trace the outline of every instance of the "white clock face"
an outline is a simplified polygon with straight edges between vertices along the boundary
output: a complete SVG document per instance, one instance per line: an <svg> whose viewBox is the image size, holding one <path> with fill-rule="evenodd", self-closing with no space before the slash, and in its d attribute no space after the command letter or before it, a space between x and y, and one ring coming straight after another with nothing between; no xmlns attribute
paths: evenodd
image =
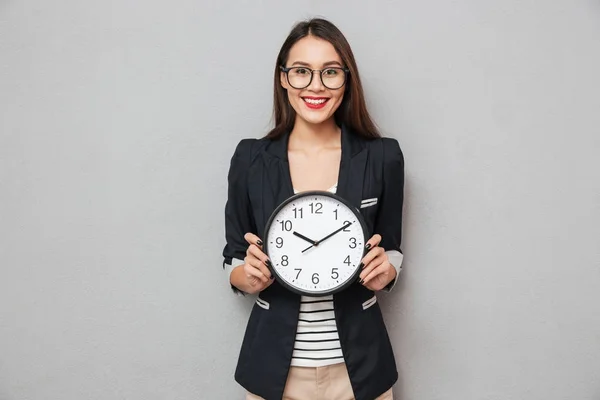
<svg viewBox="0 0 600 400"><path fill-rule="evenodd" d="M337 197L324 194L308 193L293 197L292 201L284 205L273 217L266 237L268 253L274 269L280 280L297 292L316 295L330 293L348 283L358 269L364 254L364 231L360 220L350 208Z"/></svg>

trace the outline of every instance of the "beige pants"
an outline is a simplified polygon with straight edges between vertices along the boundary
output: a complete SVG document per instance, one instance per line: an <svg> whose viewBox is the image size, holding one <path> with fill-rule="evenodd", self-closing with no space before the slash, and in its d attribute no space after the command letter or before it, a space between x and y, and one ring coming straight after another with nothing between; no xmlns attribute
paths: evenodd
<svg viewBox="0 0 600 400"><path fill-rule="evenodd" d="M291 367L288 376L283 396L283 400L353 400L354 396L346 367L344 363L340 363L323 367L312 368L304 367ZM374 400L393 400L392 388ZM262 398L247 392L246 400L261 400Z"/></svg>

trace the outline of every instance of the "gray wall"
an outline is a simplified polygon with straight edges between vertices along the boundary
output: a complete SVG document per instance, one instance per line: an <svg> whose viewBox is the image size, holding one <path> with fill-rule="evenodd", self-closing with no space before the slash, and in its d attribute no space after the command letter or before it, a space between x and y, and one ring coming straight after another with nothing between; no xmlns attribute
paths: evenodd
<svg viewBox="0 0 600 400"><path fill-rule="evenodd" d="M372 111L384 133L400 140L406 158L405 267L399 287L381 299L402 376L394 393L405 400L599 400L600 396L600 3L590 0L418 1L223 1L209 5L199 1L0 1L0 400L177 400L241 398L243 391L231 378L251 301L233 296L222 273L223 215L229 159L239 138L262 136L268 127L271 109L271 73L278 48L295 20L322 14L340 26L354 47Z"/></svg>

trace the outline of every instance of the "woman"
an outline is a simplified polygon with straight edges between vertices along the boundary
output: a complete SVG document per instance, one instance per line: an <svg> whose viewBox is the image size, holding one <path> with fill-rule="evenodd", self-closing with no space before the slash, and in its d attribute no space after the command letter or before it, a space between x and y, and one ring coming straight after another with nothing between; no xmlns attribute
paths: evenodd
<svg viewBox="0 0 600 400"><path fill-rule="evenodd" d="M262 139L245 139L238 144L230 164L228 200L225 209L227 243L223 252L224 264L233 290L238 293L260 294L250 316L240 352L235 378L248 392L247 399L356 399L361 400L392 399L392 387L398 378L393 352L374 292L391 289L395 283L402 263L401 242L404 171L403 155L396 139L381 138L367 111L357 68L351 49L343 35L334 25L324 19L312 19L295 26L282 46L275 65L274 100L275 128ZM295 193L308 190L328 190L348 200L360 210L370 233L359 281L342 291L326 298L309 298L292 293L273 279L260 237L271 214L278 205Z"/></svg>

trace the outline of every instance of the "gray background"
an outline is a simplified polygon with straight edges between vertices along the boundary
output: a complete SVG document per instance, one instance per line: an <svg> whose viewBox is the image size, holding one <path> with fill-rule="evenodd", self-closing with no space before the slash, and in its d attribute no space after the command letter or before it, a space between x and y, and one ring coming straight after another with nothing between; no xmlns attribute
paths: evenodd
<svg viewBox="0 0 600 400"><path fill-rule="evenodd" d="M241 137L261 137L270 126L272 70L278 48L295 21L313 15L327 16L341 28L353 46L363 78L370 108L384 133L399 140L406 156L405 271L395 292L380 297L402 375L394 393L405 400L600 400L600 2L579 0L429 1L222 1L211 4L200 1L16 1L0 0L0 400L166 399L240 399L244 393L231 377L252 299L233 296L221 271L226 174L233 149Z"/></svg>

